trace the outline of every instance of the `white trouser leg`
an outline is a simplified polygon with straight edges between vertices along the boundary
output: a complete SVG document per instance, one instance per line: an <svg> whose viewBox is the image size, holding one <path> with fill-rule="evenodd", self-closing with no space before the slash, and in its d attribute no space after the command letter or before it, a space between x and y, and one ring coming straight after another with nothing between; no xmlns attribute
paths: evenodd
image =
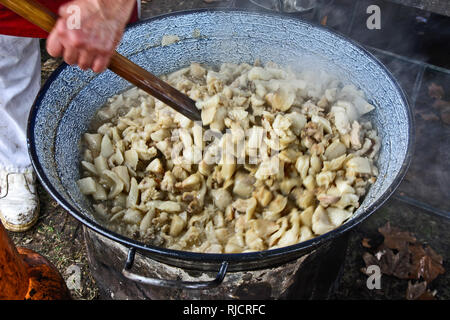
<svg viewBox="0 0 450 320"><path fill-rule="evenodd" d="M140 21L141 17L141 0L137 0L137 12L138 18Z"/></svg>
<svg viewBox="0 0 450 320"><path fill-rule="evenodd" d="M29 111L40 88L41 74L41 68L39 39L35 39L0 35L0 170L4 170L10 172L22 172L29 169L31 163L28 154L26 142L26 130Z"/></svg>

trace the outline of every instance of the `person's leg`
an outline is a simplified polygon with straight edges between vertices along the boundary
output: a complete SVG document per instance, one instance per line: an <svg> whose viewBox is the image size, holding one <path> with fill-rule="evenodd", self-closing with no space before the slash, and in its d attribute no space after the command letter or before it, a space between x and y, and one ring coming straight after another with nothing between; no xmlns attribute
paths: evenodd
<svg viewBox="0 0 450 320"><path fill-rule="evenodd" d="M23 231L28 229L37 221L39 203L35 188L35 179L28 154L26 140L26 131L28 115L31 107L40 87L41 74L40 53L39 39L33 39L0 35L0 218L5 227L12 231Z"/></svg>
<svg viewBox="0 0 450 320"><path fill-rule="evenodd" d="M141 0L137 0L137 19L140 20L141 18Z"/></svg>

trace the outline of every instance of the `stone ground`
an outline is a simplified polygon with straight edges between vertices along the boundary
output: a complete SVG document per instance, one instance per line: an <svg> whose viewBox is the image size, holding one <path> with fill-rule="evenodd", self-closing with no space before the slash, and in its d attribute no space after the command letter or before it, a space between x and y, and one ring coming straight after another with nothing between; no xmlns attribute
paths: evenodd
<svg viewBox="0 0 450 320"><path fill-rule="evenodd" d="M431 245L435 251L444 256L444 266L448 271L449 247L450 239L448 233L450 225L449 220L407 204L394 197L380 210L374 214L360 226L351 232L349 247L341 278L337 285L337 289L332 298L337 299L404 299L406 287L408 282L390 277L383 277L383 290L368 290L365 283L367 278L360 270L364 265L362 254L369 249L362 246L363 238L378 239L377 229L389 221L395 226L414 233L420 242ZM71 289L73 299L80 300L92 300L99 299L99 291L89 269L82 225L58 205L40 185L39 194L41 202L41 213L38 223L30 231L18 234L14 233L8 233L16 245L25 247L36 251L50 260L62 274ZM168 1L143 1L143 15L147 17L172 10ZM49 57L45 51L45 42L42 41L42 82L46 80L52 71L60 64L60 60ZM450 279L448 272L443 276L439 277L432 288L436 290L438 299L450 299ZM214 1L210 4L200 0L178 1L178 9L187 9L214 5Z"/></svg>

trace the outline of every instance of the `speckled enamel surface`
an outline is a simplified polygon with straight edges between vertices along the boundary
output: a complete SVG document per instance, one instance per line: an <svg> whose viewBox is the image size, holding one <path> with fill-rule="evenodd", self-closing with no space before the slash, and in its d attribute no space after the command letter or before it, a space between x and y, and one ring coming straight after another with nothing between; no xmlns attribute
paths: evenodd
<svg viewBox="0 0 450 320"><path fill-rule="evenodd" d="M382 143L378 164L380 175L352 219L370 212L381 203L398 183L409 161L412 130L411 113L403 93L389 72L372 56L358 46L340 36L325 29L300 20L281 16L228 10L200 11L165 16L135 25L126 32L118 51L156 75L168 73L189 65L193 61L211 65L218 65L224 62L244 62L253 63L257 58L264 62L273 61L281 65L321 67L341 75L342 81L354 83L366 93L368 100L377 107L369 116L379 133ZM72 213L89 219L91 214L89 202L79 191L75 182L79 178L80 138L87 129L91 118L110 96L121 92L130 87L129 83L109 71L98 75L82 71L76 67L65 66L58 69L41 92L32 111L29 123L29 142L33 163L45 185L52 188L52 193L59 201L77 209ZM162 36L177 34L181 41L165 47L160 46Z"/></svg>

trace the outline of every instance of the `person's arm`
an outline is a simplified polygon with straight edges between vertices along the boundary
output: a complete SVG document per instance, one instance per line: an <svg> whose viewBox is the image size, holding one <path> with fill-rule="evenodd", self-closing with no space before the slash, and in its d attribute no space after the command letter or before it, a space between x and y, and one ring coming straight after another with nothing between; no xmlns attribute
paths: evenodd
<svg viewBox="0 0 450 320"><path fill-rule="evenodd" d="M50 55L54 57L63 57L65 62L69 64L76 64L83 69L91 69L96 72L101 72L105 70L116 47L120 41L127 23L132 13L136 0L76 0L67 3L59 8L59 13L60 17L47 40L47 50ZM80 13L79 28L71 29L77 20L74 15L77 11ZM71 8L76 8L76 10L67 10Z"/></svg>

